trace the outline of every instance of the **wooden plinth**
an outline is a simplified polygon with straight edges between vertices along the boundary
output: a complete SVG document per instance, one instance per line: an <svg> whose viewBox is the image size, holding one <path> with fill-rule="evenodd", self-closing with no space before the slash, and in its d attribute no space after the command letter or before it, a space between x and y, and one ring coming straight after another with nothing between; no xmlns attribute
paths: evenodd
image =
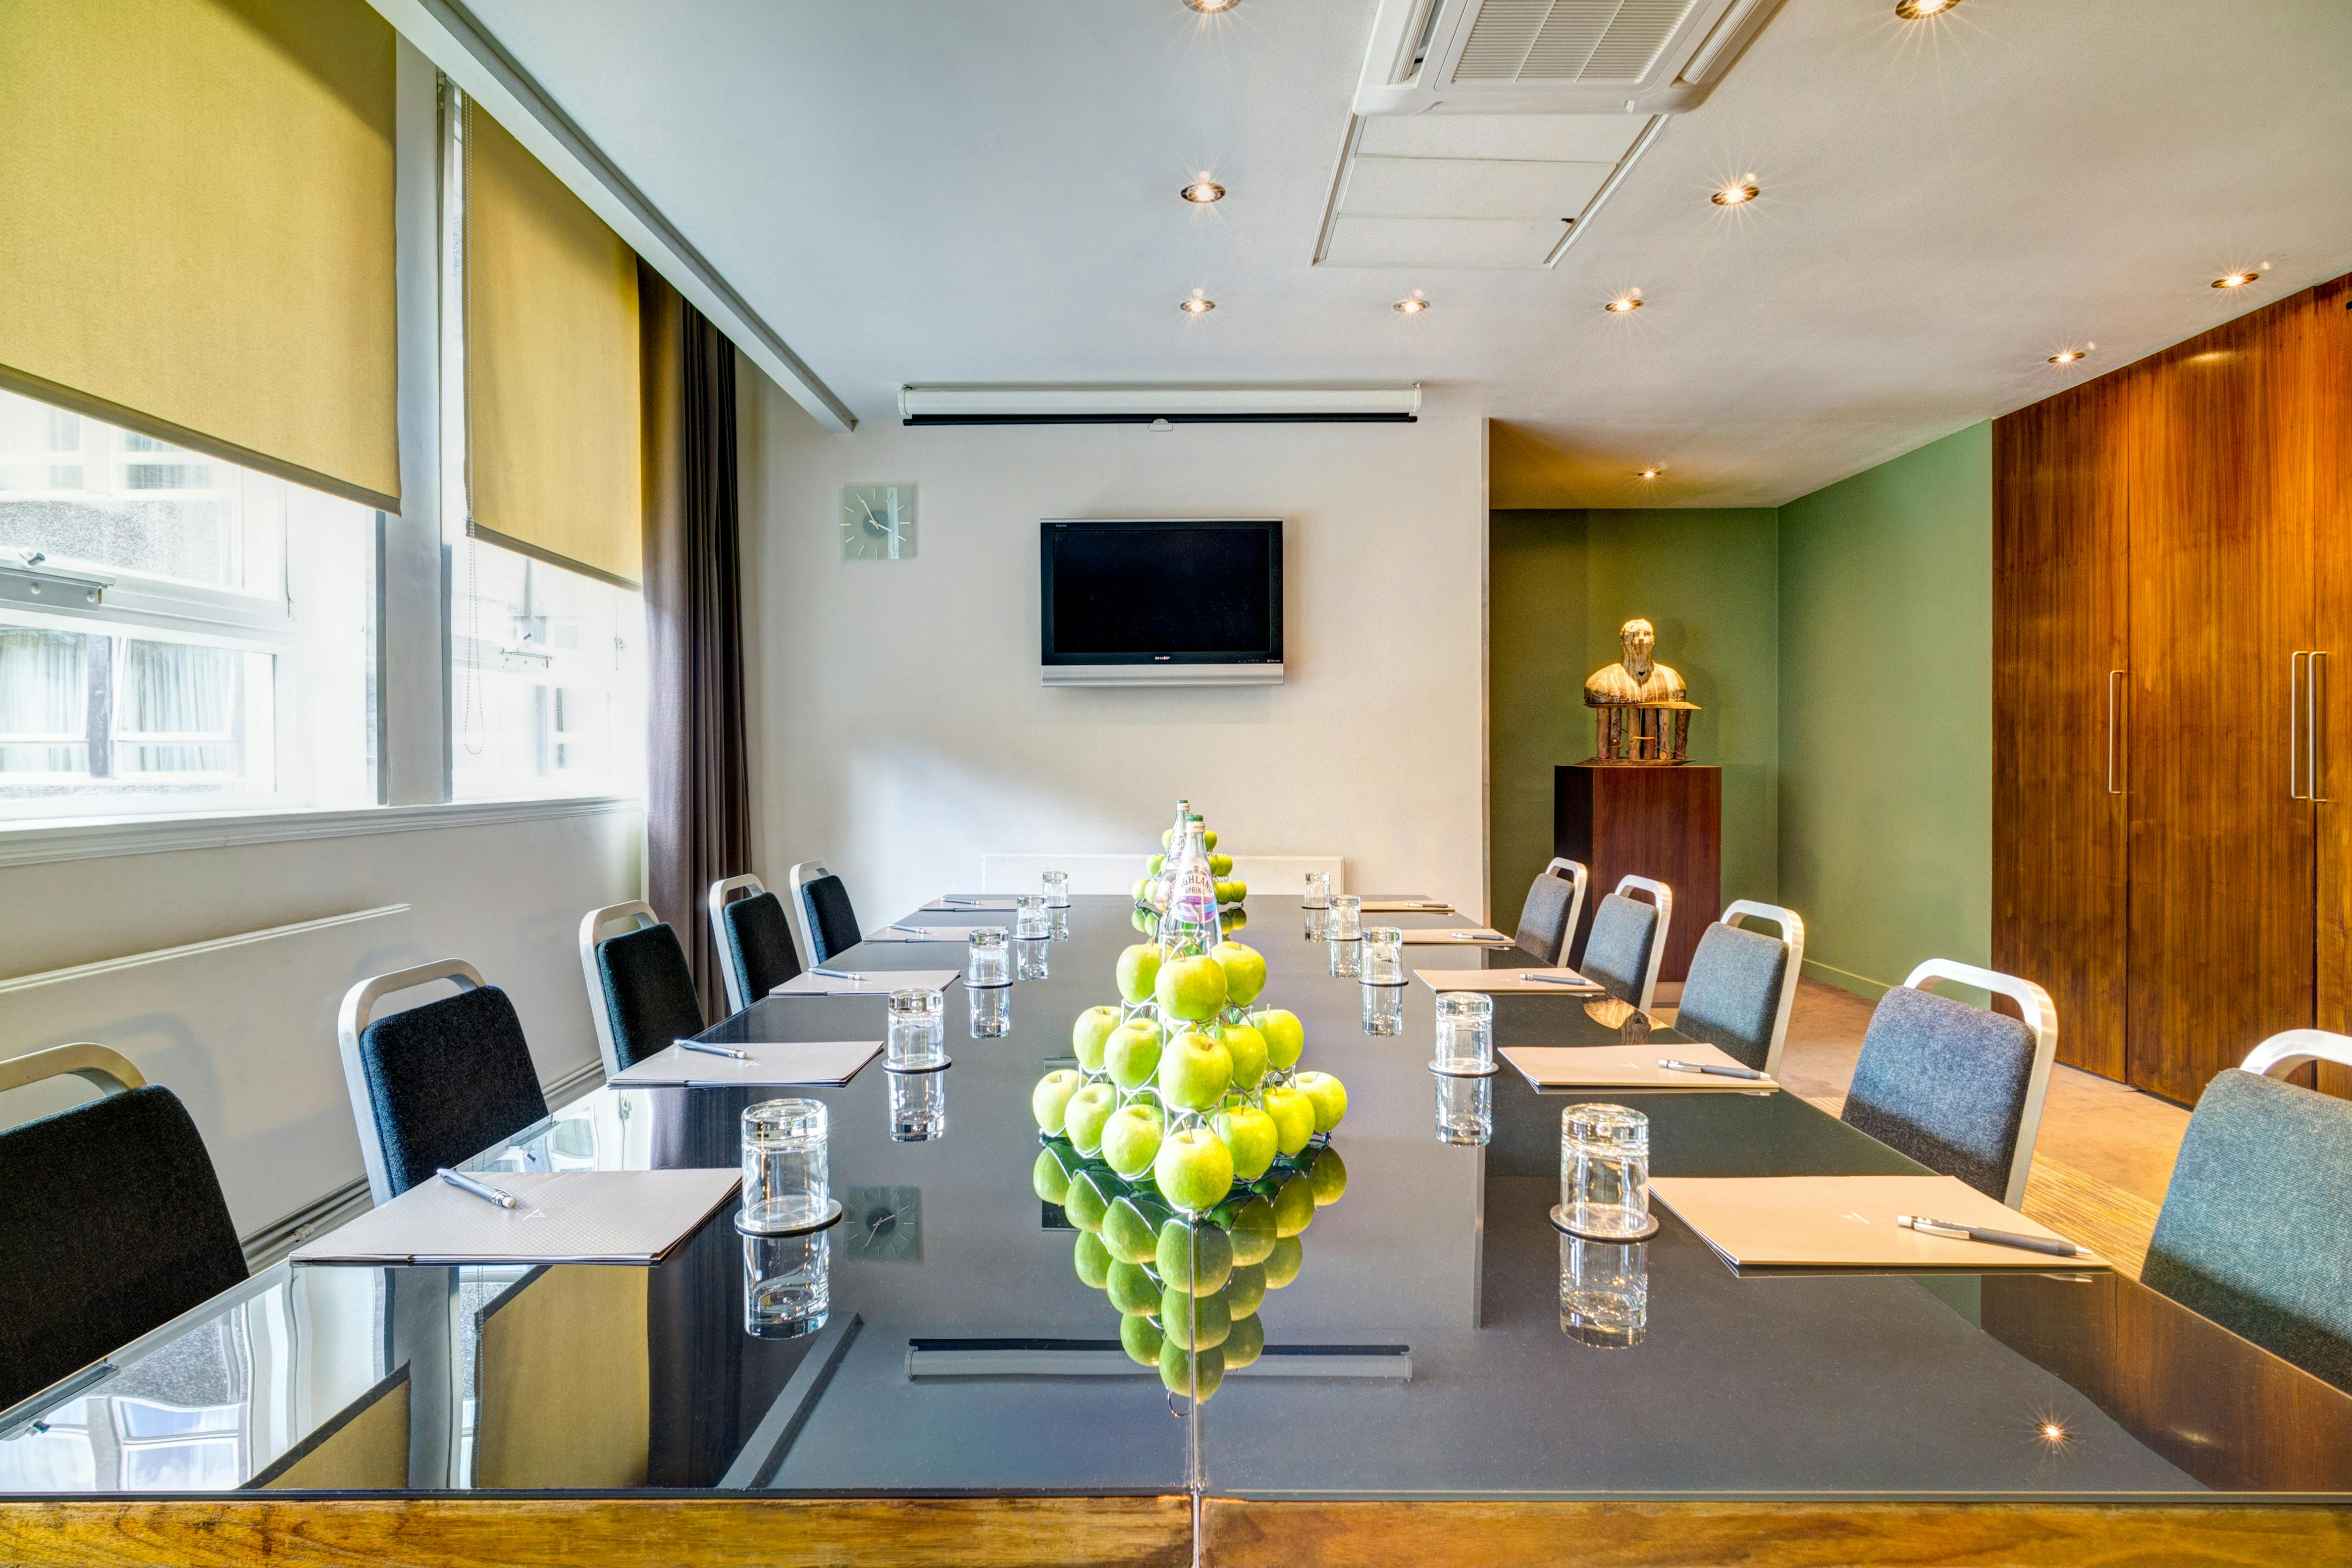
<svg viewBox="0 0 2352 1568"><path fill-rule="evenodd" d="M1601 896L1614 889L1622 877L1633 874L1663 882L1674 890L1675 905L1659 975L1662 980L1682 980L1702 931L1720 915L1720 768L1709 765L1586 763L1555 768L1554 853L1587 865L1591 874L1591 892L1570 946L1570 964L1580 963L1591 918Z"/></svg>

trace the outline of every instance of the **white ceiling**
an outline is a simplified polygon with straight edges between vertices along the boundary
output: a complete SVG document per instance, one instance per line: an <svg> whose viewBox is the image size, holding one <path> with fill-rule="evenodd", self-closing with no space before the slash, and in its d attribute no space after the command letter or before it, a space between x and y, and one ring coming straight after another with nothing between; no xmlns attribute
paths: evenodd
<svg viewBox="0 0 2352 1568"><path fill-rule="evenodd" d="M1167 0L476 0L476 16L863 420L892 420L901 382L1421 380L1434 411L1492 415L1496 505L1773 505L2352 268L2352 7L2334 0L1971 0L1933 25L1898 21L1888 0L1789 0L1706 103L1670 123L1554 269L1480 270L1311 265L1376 0L1250 0L1215 20ZM1709 189L1752 172L1765 195L1743 210L1713 207ZM1207 168L1231 195L1210 209L1179 202L1176 189ZM2210 279L2267 260L2263 283L2224 293ZM1646 308L1623 318L1599 310L1612 293L1640 286ZM1418 287L1436 308L1410 321L1389 305ZM2082 367L2053 371L2046 355L2095 341ZM1219 308L1194 321L1174 306L1196 287Z"/></svg>

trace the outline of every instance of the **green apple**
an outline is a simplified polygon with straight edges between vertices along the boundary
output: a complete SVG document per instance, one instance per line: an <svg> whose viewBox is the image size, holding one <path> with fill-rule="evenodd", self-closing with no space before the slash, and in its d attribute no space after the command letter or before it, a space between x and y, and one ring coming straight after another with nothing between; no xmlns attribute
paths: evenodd
<svg viewBox="0 0 2352 1568"><path fill-rule="evenodd" d="M1295 1084L1314 1103L1316 1132L1328 1134L1339 1125L1346 1112L1348 1100L1346 1089L1338 1078L1329 1074L1307 1070L1296 1075Z"/></svg>
<svg viewBox="0 0 2352 1568"><path fill-rule="evenodd" d="M1297 1279L1303 1262L1303 1245L1296 1236L1278 1238L1264 1265L1266 1285L1271 1290L1285 1288Z"/></svg>
<svg viewBox="0 0 2352 1568"><path fill-rule="evenodd" d="M1141 1003L1152 995L1156 979L1161 964L1161 954L1156 944L1147 942L1130 945L1122 951L1117 962L1116 979L1124 1001L1130 1005ZM1141 911L1137 911L1137 921L1140 930ZM1143 895L1139 891L1138 898L1139 902Z"/></svg>
<svg viewBox="0 0 2352 1568"><path fill-rule="evenodd" d="M1176 1036L1169 1044L1159 1063L1158 1080L1160 1096L1171 1106L1203 1112L1216 1106L1231 1087L1234 1059L1223 1041L1198 1030L1187 1030Z"/></svg>
<svg viewBox="0 0 2352 1568"><path fill-rule="evenodd" d="M1139 905L1148 901L1149 879L1138 879L1131 886L1131 901Z"/></svg>
<svg viewBox="0 0 2352 1568"><path fill-rule="evenodd" d="M1163 1015L1167 1017L1202 1023L1213 1017L1226 1003L1226 981L1223 967L1216 959L1202 954L1172 958L1160 964L1154 982L1154 994Z"/></svg>
<svg viewBox="0 0 2352 1568"><path fill-rule="evenodd" d="M1261 1034L1266 1044L1268 1063L1274 1068L1287 1070L1295 1066L1303 1053L1304 1042L1303 1025L1294 1013L1284 1009L1265 1009L1252 1015L1249 1021Z"/></svg>
<svg viewBox="0 0 2352 1568"><path fill-rule="evenodd" d="M1221 908L1220 918L1222 931L1227 935L1240 931L1249 923L1246 910L1237 904L1233 906Z"/></svg>
<svg viewBox="0 0 2352 1568"><path fill-rule="evenodd" d="M1146 1102L1135 1102L1116 1110L1106 1122L1101 1134L1102 1156L1121 1177L1131 1180L1139 1178L1150 1169L1163 1136L1163 1115L1158 1107Z"/></svg>
<svg viewBox="0 0 2352 1568"><path fill-rule="evenodd" d="M1233 1084L1244 1091L1255 1089L1264 1078L1266 1068L1266 1049L1263 1036L1248 1023L1226 1023L1216 1026L1216 1035L1225 1044L1232 1059Z"/></svg>
<svg viewBox="0 0 2352 1568"><path fill-rule="evenodd" d="M1237 880L1221 879L1214 883L1217 900L1220 904L1234 904L1243 902L1246 896L1246 885Z"/></svg>
<svg viewBox="0 0 2352 1568"><path fill-rule="evenodd" d="M1099 1289L1105 1288L1112 1260L1098 1237L1090 1233L1081 1233L1076 1238L1074 1253L1074 1263L1078 1279L1090 1288Z"/></svg>
<svg viewBox="0 0 2352 1568"><path fill-rule="evenodd" d="M1118 1108L1118 1093L1111 1085L1098 1081L1085 1084L1068 1098L1061 1129L1080 1153L1092 1157L1099 1152L1102 1131L1111 1114Z"/></svg>
<svg viewBox="0 0 2352 1568"><path fill-rule="evenodd" d="M1145 1214L1131 1196L1121 1195L1109 1205L1099 1231L1113 1258L1141 1265L1154 1260L1159 1230L1151 1215Z"/></svg>
<svg viewBox="0 0 2352 1568"><path fill-rule="evenodd" d="M1228 1234L1215 1225L1196 1225L1172 1217L1162 1226L1158 1237L1154 1265L1164 1285L1199 1295L1212 1294L1224 1286L1233 1270L1233 1247Z"/></svg>
<svg viewBox="0 0 2352 1568"><path fill-rule="evenodd" d="M1166 858L1164 853L1151 856L1147 868L1147 879L1156 878L1162 874L1166 867Z"/></svg>
<svg viewBox="0 0 2352 1568"><path fill-rule="evenodd" d="M1164 1339L1158 1363L1163 1386L1172 1393L1190 1395L1199 1401L1205 1401L1218 1389L1226 1367L1221 1350L1211 1349L1190 1355L1171 1339Z"/></svg>
<svg viewBox="0 0 2352 1568"><path fill-rule="evenodd" d="M1108 1263L1106 1287L1111 1304L1124 1315L1139 1316L1156 1312L1160 1307L1160 1290L1146 1269L1139 1265L1114 1258Z"/></svg>
<svg viewBox="0 0 2352 1568"><path fill-rule="evenodd" d="M1295 1237L1311 1224L1316 1215L1313 1184L1304 1174L1294 1174L1281 1184L1271 1198L1277 1237Z"/></svg>
<svg viewBox="0 0 2352 1568"><path fill-rule="evenodd" d="M1230 1191L1233 1179L1233 1159L1221 1139L1207 1126L1196 1125L1181 1129L1163 1138L1154 1163L1154 1178L1160 1192L1174 1208L1191 1213L1203 1213L1223 1200Z"/></svg>
<svg viewBox="0 0 2352 1568"><path fill-rule="evenodd" d="M1142 1366L1153 1367L1158 1365L1165 1339L1157 1324L1150 1316L1122 1316L1119 1333L1122 1346L1132 1361Z"/></svg>
<svg viewBox="0 0 2352 1568"><path fill-rule="evenodd" d="M1056 1069L1045 1074L1033 1091L1033 1114L1040 1130L1050 1135L1064 1131L1067 1105L1083 1083L1080 1075L1073 1069Z"/></svg>
<svg viewBox="0 0 2352 1568"><path fill-rule="evenodd" d="M1219 834L1214 830L1204 829L1204 847L1207 850L1213 851L1216 847L1219 841Z"/></svg>
<svg viewBox="0 0 2352 1568"><path fill-rule="evenodd" d="M1264 1264L1237 1265L1234 1268L1224 1290L1230 1309L1237 1319L1255 1313L1263 1300L1267 1289Z"/></svg>
<svg viewBox="0 0 2352 1568"><path fill-rule="evenodd" d="M1158 1317L1168 1342L1186 1350L1212 1349L1223 1342L1231 1330L1231 1312L1225 1298L1218 1293L1194 1297L1181 1288L1171 1286L1164 1290Z"/></svg>
<svg viewBox="0 0 2352 1568"><path fill-rule="evenodd" d="M1109 1202L1095 1172L1082 1171L1072 1176L1064 1203L1065 1214L1072 1225L1084 1232L1095 1233L1099 1231L1108 1215Z"/></svg>
<svg viewBox="0 0 2352 1568"><path fill-rule="evenodd" d="M1073 1050L1081 1068L1089 1073L1100 1072L1104 1067L1106 1043L1109 1036L1121 1023L1121 1009L1108 1005L1096 1005L1082 1011L1075 1021L1073 1028Z"/></svg>
<svg viewBox="0 0 2352 1568"><path fill-rule="evenodd" d="M1228 940L1220 942L1211 950L1209 956L1216 960L1225 972L1228 1001L1233 1005L1245 1007L1263 992L1266 975L1265 961L1262 953L1245 944Z"/></svg>
<svg viewBox="0 0 2352 1568"><path fill-rule="evenodd" d="M1327 1145L1307 1164L1306 1171L1318 1208L1328 1206L1339 1201L1347 1189L1348 1173L1336 1148Z"/></svg>
<svg viewBox="0 0 2352 1568"><path fill-rule="evenodd" d="M1277 1239L1273 1209L1269 1200L1253 1194L1221 1206L1213 1217L1227 1230L1232 1239L1235 1264L1239 1266L1264 1263Z"/></svg>
<svg viewBox="0 0 2352 1568"><path fill-rule="evenodd" d="M1212 854L1209 858L1213 878L1226 878L1231 876L1233 868L1233 861L1230 856Z"/></svg>
<svg viewBox="0 0 2352 1568"><path fill-rule="evenodd" d="M1287 1085L1276 1085L1265 1090L1262 1099L1265 1110L1276 1124L1278 1151L1285 1156L1297 1156L1306 1146L1315 1132L1315 1110L1312 1100L1299 1089Z"/></svg>
<svg viewBox="0 0 2352 1568"><path fill-rule="evenodd" d="M1237 1179L1252 1182L1265 1173L1276 1155L1278 1133L1275 1121L1265 1110L1244 1104L1219 1109L1213 1119L1213 1124L1231 1154Z"/></svg>
<svg viewBox="0 0 2352 1568"><path fill-rule="evenodd" d="M1265 1342L1263 1324L1254 1311L1244 1314L1237 1311L1226 1341L1218 1352L1227 1370L1246 1366L1255 1362L1263 1352Z"/></svg>
<svg viewBox="0 0 2352 1568"><path fill-rule="evenodd" d="M1161 1058L1161 1038L1159 1029L1148 1021L1139 1020L1120 1025L1111 1032L1104 1050L1104 1064L1113 1081L1129 1092L1151 1080Z"/></svg>
<svg viewBox="0 0 2352 1568"><path fill-rule="evenodd" d="M1045 1203L1059 1205L1066 1200L1069 1184L1069 1173L1052 1148L1041 1150L1033 1171L1033 1186L1038 1197Z"/></svg>

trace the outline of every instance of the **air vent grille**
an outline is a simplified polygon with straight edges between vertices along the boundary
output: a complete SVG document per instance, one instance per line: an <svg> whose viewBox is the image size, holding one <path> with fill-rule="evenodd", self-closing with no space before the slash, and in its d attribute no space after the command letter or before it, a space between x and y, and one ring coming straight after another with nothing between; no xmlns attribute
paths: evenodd
<svg viewBox="0 0 2352 1568"><path fill-rule="evenodd" d="M1454 82L1642 81L1697 0L1486 0L1478 12L1452 78Z"/></svg>

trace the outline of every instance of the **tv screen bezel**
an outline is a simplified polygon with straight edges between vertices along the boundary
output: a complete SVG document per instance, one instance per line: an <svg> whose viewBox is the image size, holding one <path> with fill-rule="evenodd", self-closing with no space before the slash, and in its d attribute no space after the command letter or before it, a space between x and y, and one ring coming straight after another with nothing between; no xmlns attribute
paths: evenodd
<svg viewBox="0 0 2352 1568"><path fill-rule="evenodd" d="M1284 606L1283 520L1278 517L1241 518L1075 518L1040 520L1040 661L1045 668L1223 666L1282 666L1284 658L1285 622ZM1054 539L1056 529L1110 527L1140 531L1171 531L1180 530L1253 531L1269 537L1269 646L1264 653L1202 652L1067 653L1055 650L1054 632Z"/></svg>

